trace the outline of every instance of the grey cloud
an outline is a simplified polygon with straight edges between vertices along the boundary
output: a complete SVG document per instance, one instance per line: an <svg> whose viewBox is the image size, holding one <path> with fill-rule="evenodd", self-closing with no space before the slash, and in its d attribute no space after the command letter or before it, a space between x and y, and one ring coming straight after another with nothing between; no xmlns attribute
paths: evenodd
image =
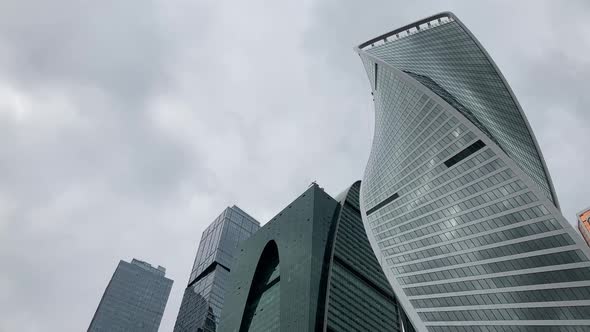
<svg viewBox="0 0 590 332"><path fill-rule="evenodd" d="M125 102L141 99L166 85L167 78L163 69L171 60L166 58L168 48L172 46L168 41L168 36L160 24L157 4L152 1L131 1L119 2L113 1L97 3L86 1L73 1L65 0L57 3L24 1L14 1L4 2L0 7L3 21L0 33L6 63L4 68L14 81L28 88L41 84L59 84L96 87Z"/></svg>

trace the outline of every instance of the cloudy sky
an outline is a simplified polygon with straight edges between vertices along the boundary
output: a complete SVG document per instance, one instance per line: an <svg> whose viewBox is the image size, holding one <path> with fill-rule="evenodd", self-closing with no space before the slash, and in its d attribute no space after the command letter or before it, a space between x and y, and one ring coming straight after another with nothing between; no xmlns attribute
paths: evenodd
<svg viewBox="0 0 590 332"><path fill-rule="evenodd" d="M167 267L167 274L175 281L160 330L171 332L202 230L228 205L236 204L264 223L316 180L333 195L361 177L370 147L373 121L369 85L353 45L436 12L451 10L466 24L494 58L523 106L544 154L566 217L573 224L576 212L590 204L590 94L588 90L590 79L590 8L587 2L503 1L496 2L416 1L212 1L194 0L58 1L0 0L0 265L0 331L85 331L119 259L138 258Z"/></svg>

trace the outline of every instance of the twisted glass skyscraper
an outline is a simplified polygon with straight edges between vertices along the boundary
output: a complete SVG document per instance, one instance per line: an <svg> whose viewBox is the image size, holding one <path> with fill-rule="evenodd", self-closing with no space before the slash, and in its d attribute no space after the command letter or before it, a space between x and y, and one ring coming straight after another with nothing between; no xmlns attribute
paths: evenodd
<svg viewBox="0 0 590 332"><path fill-rule="evenodd" d="M466 27L452 13L442 13L403 27L362 44L357 49L369 77L375 104L375 129L372 149L361 188L361 208L363 220L370 242L399 301L417 331L590 331L590 253L581 238L561 215L550 177L537 143L523 112L510 88L490 57Z"/></svg>

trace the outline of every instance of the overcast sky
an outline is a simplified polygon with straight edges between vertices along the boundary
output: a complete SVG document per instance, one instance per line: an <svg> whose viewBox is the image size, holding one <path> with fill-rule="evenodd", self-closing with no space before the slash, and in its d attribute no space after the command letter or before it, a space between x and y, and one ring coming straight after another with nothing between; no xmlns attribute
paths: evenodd
<svg viewBox="0 0 590 332"><path fill-rule="evenodd" d="M451 10L468 26L498 64L522 105L542 149L566 218L574 224L575 213L590 204L590 91L590 3L582 1L477 2L439 1L293 1L112 0L104 1L60 0L56 1L0 0L0 331L85 331L119 259L137 258L167 267L167 275L175 281L160 330L171 332L202 231L226 206L236 204L264 223L316 180L333 196L362 176L371 143L373 114L368 81L353 45L439 11Z"/></svg>

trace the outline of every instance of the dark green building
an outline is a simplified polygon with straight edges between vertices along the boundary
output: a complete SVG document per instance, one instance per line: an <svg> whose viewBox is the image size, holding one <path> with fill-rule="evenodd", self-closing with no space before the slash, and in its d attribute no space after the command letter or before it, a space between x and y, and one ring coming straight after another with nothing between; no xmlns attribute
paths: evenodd
<svg viewBox="0 0 590 332"><path fill-rule="evenodd" d="M359 202L360 180L334 199L315 183L257 232L241 244L231 274L219 331L402 331L402 321L407 321L396 300L367 239L360 215Z"/></svg>

